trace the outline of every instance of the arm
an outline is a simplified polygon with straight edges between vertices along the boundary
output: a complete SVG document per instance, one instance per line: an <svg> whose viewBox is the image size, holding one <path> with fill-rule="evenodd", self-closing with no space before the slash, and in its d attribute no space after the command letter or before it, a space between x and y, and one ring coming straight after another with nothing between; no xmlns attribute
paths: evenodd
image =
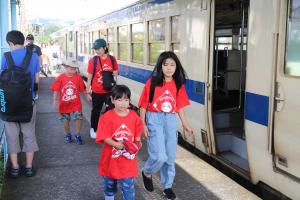
<svg viewBox="0 0 300 200"><path fill-rule="evenodd" d="M85 91L86 98L88 101L92 101L92 98L90 94L91 94L91 83L92 77L93 75L89 73L88 74L88 78L86 88L86 93Z"/></svg>
<svg viewBox="0 0 300 200"><path fill-rule="evenodd" d="M111 138L108 138L104 139L104 142L109 145L115 148L120 150L124 148L124 146L122 142L117 142L111 139Z"/></svg>
<svg viewBox="0 0 300 200"><path fill-rule="evenodd" d="M53 108L55 108L57 101L58 92L56 91L54 91L53 98Z"/></svg>
<svg viewBox="0 0 300 200"><path fill-rule="evenodd" d="M182 123L183 127L188 133L193 134L194 132L193 128L191 128L185 116L185 113L183 108L179 110L178 113L180 119Z"/></svg>
<svg viewBox="0 0 300 200"><path fill-rule="evenodd" d="M148 129L146 125L146 109L141 107L140 110L140 116L143 126L143 131L145 138L148 138Z"/></svg>

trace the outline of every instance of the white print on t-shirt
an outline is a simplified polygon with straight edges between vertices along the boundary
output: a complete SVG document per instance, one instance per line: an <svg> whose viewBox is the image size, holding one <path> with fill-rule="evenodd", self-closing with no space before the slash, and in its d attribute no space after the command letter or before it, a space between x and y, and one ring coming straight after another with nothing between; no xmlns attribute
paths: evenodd
<svg viewBox="0 0 300 200"><path fill-rule="evenodd" d="M102 70L105 71L111 71L112 69L110 66L105 63L102 67Z"/></svg>
<svg viewBox="0 0 300 200"><path fill-rule="evenodd" d="M157 111L170 112L175 109L176 103L176 102L174 98L169 90L167 90L160 96L159 96L153 105L153 106Z"/></svg>
<svg viewBox="0 0 300 200"><path fill-rule="evenodd" d="M100 70L97 74L98 74L99 78L97 79L98 83L103 84L102 72L101 74Z"/></svg>
<svg viewBox="0 0 300 200"><path fill-rule="evenodd" d="M133 141L133 137L134 137L129 128L124 124L123 123L120 127L112 136L113 139L118 142L120 141L123 142L125 140ZM124 149L120 150L113 147L112 152L112 158L116 158L122 155L128 159L132 160L133 159L135 158L135 154L131 154L129 153L125 150Z"/></svg>
<svg viewBox="0 0 300 200"><path fill-rule="evenodd" d="M77 94L77 89L75 85L72 81L69 81L62 89L62 100L65 101L69 101L77 98L76 92Z"/></svg>

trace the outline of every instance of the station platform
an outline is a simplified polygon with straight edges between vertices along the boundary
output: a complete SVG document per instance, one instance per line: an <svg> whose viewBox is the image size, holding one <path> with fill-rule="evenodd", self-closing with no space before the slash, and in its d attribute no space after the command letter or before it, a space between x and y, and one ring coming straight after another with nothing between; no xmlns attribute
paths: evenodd
<svg viewBox="0 0 300 200"><path fill-rule="evenodd" d="M77 145L76 143L68 144L64 141L63 123L59 122L57 108L52 108L52 93L49 88L55 77L42 77L39 92L39 98L37 102L37 110L36 133L40 150L35 155L34 166L37 170L36 176L29 178L23 176L13 179L7 176L5 177L3 190L0 199L5 200L100 200L104 199L102 191L102 181L97 172L99 156L101 152L102 146L95 143L89 136L91 104L82 97L84 118L82 129L82 135L85 145ZM176 175L173 187L178 200L215 200L219 199L226 200L255 200L259 198L198 157L178 145L176 164ZM151 193L146 191L143 187L141 172L136 180L136 200L159 200L164 198L159 180L159 174L156 174L153 178L155 190ZM140 172L147 157L146 144L145 143L138 155ZM114 199L121 200L122 198L120 190ZM19 156L24 164L24 155ZM73 133L75 124L71 123Z"/></svg>

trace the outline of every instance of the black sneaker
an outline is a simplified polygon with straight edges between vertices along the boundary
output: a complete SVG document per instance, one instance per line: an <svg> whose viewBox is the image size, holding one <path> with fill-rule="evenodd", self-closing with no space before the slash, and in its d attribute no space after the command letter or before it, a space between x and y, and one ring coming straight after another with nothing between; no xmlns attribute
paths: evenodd
<svg viewBox="0 0 300 200"><path fill-rule="evenodd" d="M29 168L26 167L24 170L25 176L28 177L33 177L35 174L35 169L34 171L33 167Z"/></svg>
<svg viewBox="0 0 300 200"><path fill-rule="evenodd" d="M9 173L10 177L15 178L17 178L19 176L20 172L20 167L16 169L12 167L11 168L9 171Z"/></svg>
<svg viewBox="0 0 300 200"><path fill-rule="evenodd" d="M147 177L142 170L142 175L143 179L144 187L147 191L151 192L155 191L154 190L152 179L152 175L151 178Z"/></svg>
<svg viewBox="0 0 300 200"><path fill-rule="evenodd" d="M164 190L163 193L166 197L168 200L172 200L176 199L176 196L172 189L173 188L168 188Z"/></svg>

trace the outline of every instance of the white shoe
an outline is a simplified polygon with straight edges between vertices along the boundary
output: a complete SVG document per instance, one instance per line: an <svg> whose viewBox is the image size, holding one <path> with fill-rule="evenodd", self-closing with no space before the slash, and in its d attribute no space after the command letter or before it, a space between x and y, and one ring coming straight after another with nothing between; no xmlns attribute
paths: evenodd
<svg viewBox="0 0 300 200"><path fill-rule="evenodd" d="M96 137L96 133L93 128L90 128L90 138L95 139Z"/></svg>

